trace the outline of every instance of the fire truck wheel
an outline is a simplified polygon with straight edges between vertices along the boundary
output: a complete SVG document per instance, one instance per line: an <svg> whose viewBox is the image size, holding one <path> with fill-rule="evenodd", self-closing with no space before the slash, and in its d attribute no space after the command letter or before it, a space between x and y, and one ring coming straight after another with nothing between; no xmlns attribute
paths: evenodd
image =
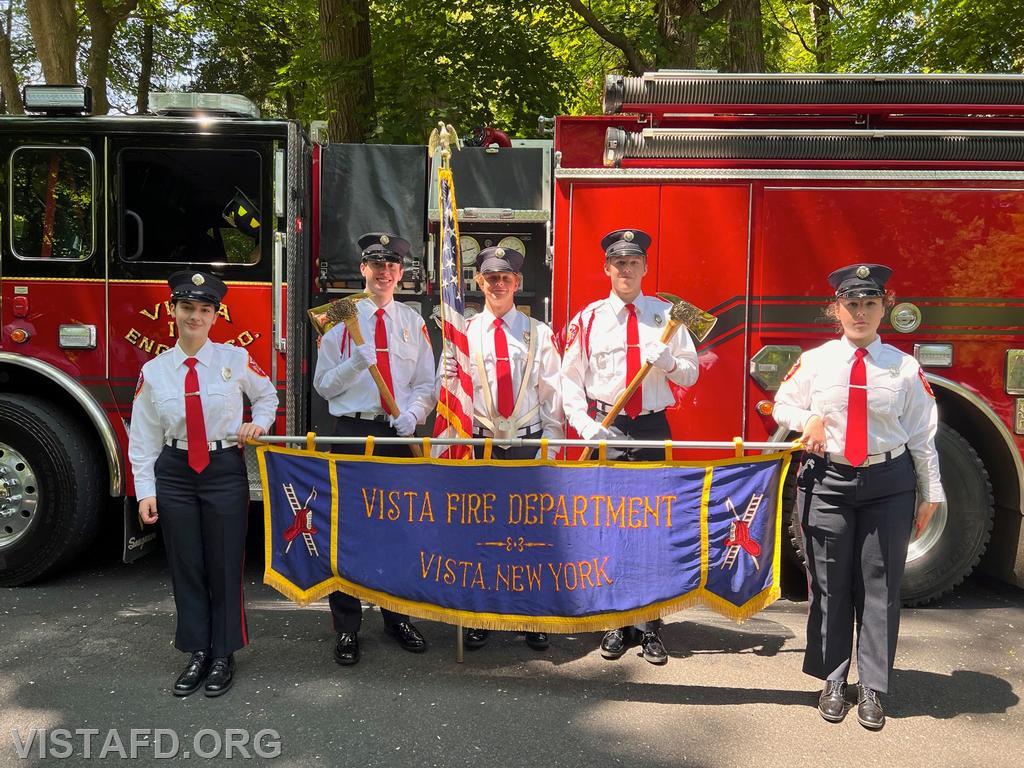
<svg viewBox="0 0 1024 768"><path fill-rule="evenodd" d="M971 573L978 563L989 541L994 519L993 494L987 471L971 445L956 431L944 424L940 424L936 436L936 444L947 502L940 505L926 529L910 543L900 599L908 607L926 604L951 591ZM796 501L795 473L792 481L788 478L783 497L784 508L790 510L789 530L791 543L802 567L804 561L803 535Z"/></svg>
<svg viewBox="0 0 1024 768"><path fill-rule="evenodd" d="M28 395L12 394L0 398L0 587L20 586L37 579L67 563L89 546L96 532L100 505L104 497L101 473L95 461L96 452L86 429L72 415L55 408L49 402Z"/></svg>

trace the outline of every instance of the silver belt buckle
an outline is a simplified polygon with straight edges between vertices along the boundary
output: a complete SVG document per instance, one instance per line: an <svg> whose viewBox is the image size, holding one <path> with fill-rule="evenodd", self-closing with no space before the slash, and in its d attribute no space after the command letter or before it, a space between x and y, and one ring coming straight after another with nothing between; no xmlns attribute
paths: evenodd
<svg viewBox="0 0 1024 768"><path fill-rule="evenodd" d="M502 417L498 417L493 424L494 439L499 440L509 440L516 438L517 428L514 422L510 419Z"/></svg>

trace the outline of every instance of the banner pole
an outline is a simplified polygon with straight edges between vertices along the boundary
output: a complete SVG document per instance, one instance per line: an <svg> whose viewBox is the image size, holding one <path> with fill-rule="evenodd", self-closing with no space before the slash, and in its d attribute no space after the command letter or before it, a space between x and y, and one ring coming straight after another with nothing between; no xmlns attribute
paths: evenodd
<svg viewBox="0 0 1024 768"><path fill-rule="evenodd" d="M463 625L460 620L455 626L456 636L456 652L455 659L457 663L464 663L464 638Z"/></svg>

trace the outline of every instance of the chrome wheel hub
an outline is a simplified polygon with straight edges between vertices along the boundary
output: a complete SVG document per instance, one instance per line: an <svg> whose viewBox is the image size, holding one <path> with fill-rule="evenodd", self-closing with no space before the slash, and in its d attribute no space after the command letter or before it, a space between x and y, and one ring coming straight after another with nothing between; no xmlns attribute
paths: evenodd
<svg viewBox="0 0 1024 768"><path fill-rule="evenodd" d="M948 520L948 513L947 502L942 502L937 508L927 526L918 538L913 538L914 532L910 533L912 537L908 549L907 562L910 563L927 554L939 541L942 537Z"/></svg>
<svg viewBox="0 0 1024 768"><path fill-rule="evenodd" d="M39 499L39 488L33 468L19 452L7 444L0 442L0 550L9 547L19 540L31 526L37 512Z"/></svg>

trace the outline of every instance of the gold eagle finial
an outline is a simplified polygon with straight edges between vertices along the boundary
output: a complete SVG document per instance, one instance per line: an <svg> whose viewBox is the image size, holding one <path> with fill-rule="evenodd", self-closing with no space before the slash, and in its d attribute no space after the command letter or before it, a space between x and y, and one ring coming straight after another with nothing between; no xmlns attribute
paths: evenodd
<svg viewBox="0 0 1024 768"><path fill-rule="evenodd" d="M428 150L431 158L438 149L441 149L442 161L442 165L447 168L451 153L450 147L454 145L459 150L459 138L452 125L439 121L437 127L433 129L430 135L428 143Z"/></svg>

